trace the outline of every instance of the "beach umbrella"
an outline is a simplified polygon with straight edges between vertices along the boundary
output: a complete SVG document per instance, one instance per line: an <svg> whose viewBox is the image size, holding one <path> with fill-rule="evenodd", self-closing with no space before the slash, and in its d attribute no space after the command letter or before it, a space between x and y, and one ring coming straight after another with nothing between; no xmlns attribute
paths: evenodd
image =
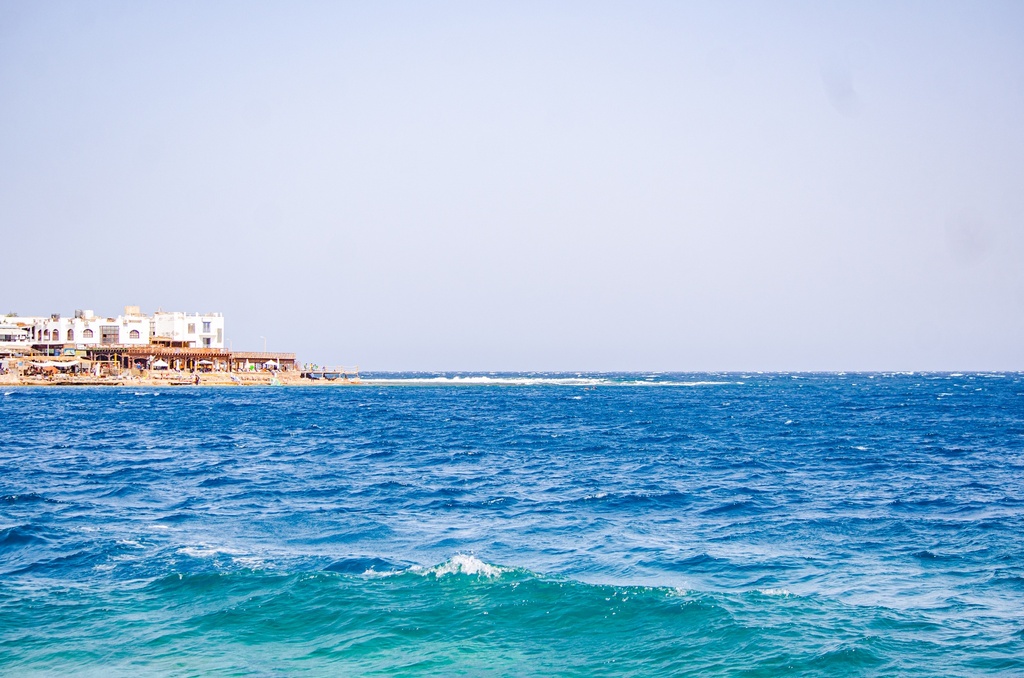
<svg viewBox="0 0 1024 678"><path fill-rule="evenodd" d="M278 367L278 365L275 361L271 360L266 362L262 365L266 368L274 368Z"/></svg>
<svg viewBox="0 0 1024 678"><path fill-rule="evenodd" d="M151 365L152 369L166 369L169 367L169 363L161 359L156 359L158 360L153 361Z"/></svg>
<svg viewBox="0 0 1024 678"><path fill-rule="evenodd" d="M213 362L209 360L199 360L197 364L202 365L213 365Z"/></svg>

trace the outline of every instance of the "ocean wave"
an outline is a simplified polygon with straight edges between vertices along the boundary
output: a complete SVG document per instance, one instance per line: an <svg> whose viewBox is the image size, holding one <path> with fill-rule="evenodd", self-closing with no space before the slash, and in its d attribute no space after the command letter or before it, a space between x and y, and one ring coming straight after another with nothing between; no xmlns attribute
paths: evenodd
<svg viewBox="0 0 1024 678"><path fill-rule="evenodd" d="M646 508L659 509L686 507L693 503L694 497L686 492L669 490L667 491L625 492L627 493L600 491L586 495L580 499L567 502L572 505L577 504L589 504L615 511L622 510L638 510Z"/></svg>
<svg viewBox="0 0 1024 678"><path fill-rule="evenodd" d="M378 557L355 557L338 560L325 567L324 571L372 578L411 575L438 579L454 576L462 576L492 579L514 572L528 576L539 577L540 575L524 570L488 563L472 554L457 553L447 560L432 566L406 564Z"/></svg>
<svg viewBox="0 0 1024 678"><path fill-rule="evenodd" d="M439 578L449 575L462 575L486 577L498 577L509 569L489 564L472 555L458 554L447 561L421 572L425 575L432 575Z"/></svg>
<svg viewBox="0 0 1024 678"><path fill-rule="evenodd" d="M557 378L547 377L489 376L435 376L429 377L403 376L393 377L371 377L362 379L363 384L370 385L467 385L519 386L536 385L584 386L606 385L615 383L608 379L584 377L561 377Z"/></svg>
<svg viewBox="0 0 1024 678"><path fill-rule="evenodd" d="M826 675L860 673L898 674L908 666L931 666L946 674L963 674L982 665L1018 670L1024 662L1007 658L1000 648L977 645L971 653L950 652L948 645L928 642L933 629L914 612L869 605L848 605L827 596L803 596L777 584L737 591L711 591L690 587L593 584L490 563L474 555L460 553L430 568L402 568L398 562L376 557L344 559L339 571L273 572L247 570L166 573L141 587L130 585L106 592L62 591L62 604L53 611L35 603L47 595L39 589L22 592L18 601L0 590L0 632L19 639L5 654L5 667L13 671L58 668L44 662L60 649L60 668L70 672L201 673L248 673L258 666L263 672L329 672L341 674L401 673L438 674L491 672L516 675L607 674L654 675L732 675L738 665L757 673ZM89 637L89 653L67 650L66 631ZM396 572L376 571L398 565ZM373 566L358 574L359 565Z"/></svg>
<svg viewBox="0 0 1024 678"><path fill-rule="evenodd" d="M592 673L720 675L743 668L762 675L843 673L847 648L868 647L880 663L858 673L1024 674L1024 637L1019 634L1024 587L1017 541L1024 512L1021 377L980 381L875 376L695 374L536 373L365 375L428 378L451 387L172 391L141 401L128 390L21 390L3 403L0 450L0 547L0 637L7 638L0 673L379 673ZM487 387L504 378L550 386ZM982 395L960 389L963 384L985 385Z"/></svg>
<svg viewBox="0 0 1024 678"><path fill-rule="evenodd" d="M41 533L40 529L33 525L29 524L22 524L0 529L0 553L6 552L14 549L18 549L35 544L45 543L47 540Z"/></svg>
<svg viewBox="0 0 1024 678"><path fill-rule="evenodd" d="M396 385L488 386L568 386L581 387L614 386L672 387L686 387L744 385L746 381L720 380L703 380L645 379L593 376L565 377L504 376L470 375L456 375L452 376L402 376L368 377L362 379L362 384L379 386Z"/></svg>
<svg viewBox="0 0 1024 678"><path fill-rule="evenodd" d="M352 557L334 561L323 570L327 571L353 575L357 574L370 576L384 574L394 574L409 568L400 564L377 557Z"/></svg>
<svg viewBox="0 0 1024 678"><path fill-rule="evenodd" d="M701 515L711 516L720 515L758 515L763 509L760 503L749 500L736 500L727 502L702 510Z"/></svg>
<svg viewBox="0 0 1024 678"><path fill-rule="evenodd" d="M14 504L31 504L43 502L46 503L59 503L53 500L48 499L37 493L30 492L19 494L11 494L0 496L0 503L9 505Z"/></svg>
<svg viewBox="0 0 1024 678"><path fill-rule="evenodd" d="M757 589L757 593L766 596L789 596L793 595L792 592L787 589L783 588L763 588L761 589Z"/></svg>
<svg viewBox="0 0 1024 678"><path fill-rule="evenodd" d="M226 555L231 556L240 555L239 551L222 547L217 547L205 544L197 544L188 546L178 547L177 552L188 557L200 559L213 558Z"/></svg>

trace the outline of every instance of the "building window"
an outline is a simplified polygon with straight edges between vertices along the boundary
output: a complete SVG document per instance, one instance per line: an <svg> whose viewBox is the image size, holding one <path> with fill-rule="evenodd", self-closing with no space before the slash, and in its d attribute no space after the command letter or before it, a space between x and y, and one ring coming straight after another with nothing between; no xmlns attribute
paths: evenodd
<svg viewBox="0 0 1024 678"><path fill-rule="evenodd" d="M117 344L119 337L119 329L117 325L100 325L101 335L101 344Z"/></svg>
<svg viewBox="0 0 1024 678"><path fill-rule="evenodd" d="M188 327L187 332L189 334L195 334L196 331L195 328L196 327L194 323L189 323L187 327Z"/></svg>
<svg viewBox="0 0 1024 678"><path fill-rule="evenodd" d="M72 329L68 329L67 332L67 341L73 341L74 339L74 330Z"/></svg>
<svg viewBox="0 0 1024 678"><path fill-rule="evenodd" d="M139 339L140 337L140 332L134 329L130 331L129 336L130 339Z"/></svg>
<svg viewBox="0 0 1024 678"><path fill-rule="evenodd" d="M206 347L210 347L211 345L211 338L209 337L204 337L203 340L203 346Z"/></svg>
<svg viewBox="0 0 1024 678"><path fill-rule="evenodd" d="M85 338L89 339L93 338L94 334L93 330L89 329L85 329L83 332L83 338Z"/></svg>
<svg viewBox="0 0 1024 678"><path fill-rule="evenodd" d="M50 337L50 331L47 329L43 331L43 339L47 341L48 341Z"/></svg>
<svg viewBox="0 0 1024 678"><path fill-rule="evenodd" d="M211 322L209 321L203 321L202 326L203 324L203 333L210 333L211 331Z"/></svg>

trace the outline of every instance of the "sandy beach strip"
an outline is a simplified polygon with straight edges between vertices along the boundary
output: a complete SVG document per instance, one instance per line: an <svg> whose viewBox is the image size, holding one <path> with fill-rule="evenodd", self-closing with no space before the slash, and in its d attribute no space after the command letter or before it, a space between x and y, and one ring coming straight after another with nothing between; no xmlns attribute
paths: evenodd
<svg viewBox="0 0 1024 678"><path fill-rule="evenodd" d="M303 378L299 372L279 372L275 374L269 372L243 373L210 372L198 374L199 380L196 384L196 375L188 373L177 373L152 372L140 374L129 374L117 376L71 375L37 376L21 376L14 374L0 375L0 386L104 386L149 387L190 386L323 386L354 385L361 383L358 378L329 380L323 379L314 380Z"/></svg>

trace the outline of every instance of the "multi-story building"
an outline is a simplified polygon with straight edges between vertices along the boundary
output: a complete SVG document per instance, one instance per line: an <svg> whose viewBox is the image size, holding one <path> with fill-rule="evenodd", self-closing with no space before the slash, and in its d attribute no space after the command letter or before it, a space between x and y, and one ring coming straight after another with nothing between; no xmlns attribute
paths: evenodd
<svg viewBox="0 0 1024 678"><path fill-rule="evenodd" d="M155 343L163 340L192 347L211 348L224 348L224 319L221 313L194 314L158 311L150 318L150 333Z"/></svg>
<svg viewBox="0 0 1024 678"><path fill-rule="evenodd" d="M138 306L126 306L123 314L116 317L100 317L90 310L78 310L71 318L55 314L48 317L21 317L11 314L0 318L0 355L14 358L39 355L63 357L67 365L83 363L97 375L113 371L154 368L159 369L238 372L256 369L295 370L297 362L293 353L226 350L224 318L221 313L191 313L158 311L151 315L142 314Z"/></svg>
<svg viewBox="0 0 1024 678"><path fill-rule="evenodd" d="M0 355L14 355L19 354L31 348L31 337L29 328L13 322L11 317L5 317L0 322Z"/></svg>
<svg viewBox="0 0 1024 678"><path fill-rule="evenodd" d="M61 347L86 347L104 345L146 345L150 343L150 328L148 318L140 313L137 307L126 307L125 314L115 318L107 317L96 317L92 310L76 311L74 317L69 318L54 314L34 324L33 344L45 349Z"/></svg>
<svg viewBox="0 0 1024 678"><path fill-rule="evenodd" d="M152 344L198 348L224 348L224 319L221 313L191 313L158 311L151 316L142 314L138 306L126 306L123 314L116 317L99 317L91 310L77 310L72 317L63 317L57 313L47 317L24 318L11 316L3 319L3 324L12 328L11 335L18 334L18 345L22 345L22 335L27 336L27 344L46 353L53 353L65 349L82 349L106 346L144 346Z"/></svg>

